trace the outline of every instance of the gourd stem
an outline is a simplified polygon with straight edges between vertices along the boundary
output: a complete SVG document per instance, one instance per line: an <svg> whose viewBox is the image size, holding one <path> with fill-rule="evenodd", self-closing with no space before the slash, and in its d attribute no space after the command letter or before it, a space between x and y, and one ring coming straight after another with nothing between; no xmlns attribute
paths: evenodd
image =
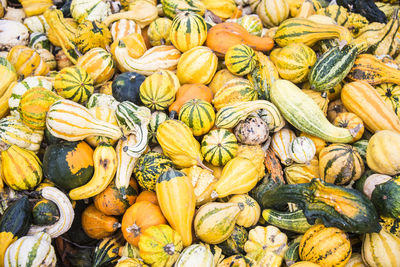
<svg viewBox="0 0 400 267"><path fill-rule="evenodd" d="M127 231L133 233L134 237L136 237L140 235L140 228L136 223L127 228Z"/></svg>
<svg viewBox="0 0 400 267"><path fill-rule="evenodd" d="M209 171L212 173L213 173L213 170L204 165L200 159L198 157L197 162L198 162L198 166L200 166L200 167Z"/></svg>
<svg viewBox="0 0 400 267"><path fill-rule="evenodd" d="M175 248L174 244L170 243L171 244L166 244L168 245L164 246L164 250L167 254L172 256L172 254L173 256L175 252Z"/></svg>

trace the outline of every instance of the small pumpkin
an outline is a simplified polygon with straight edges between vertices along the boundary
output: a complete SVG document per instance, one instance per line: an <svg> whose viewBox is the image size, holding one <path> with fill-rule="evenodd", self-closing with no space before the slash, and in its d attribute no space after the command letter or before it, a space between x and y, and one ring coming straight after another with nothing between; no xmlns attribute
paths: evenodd
<svg viewBox="0 0 400 267"><path fill-rule="evenodd" d="M306 163L312 160L316 153L316 147L312 140L310 138L303 136L299 137L296 137L291 143L289 147L289 155L292 160L297 163Z"/></svg>
<svg viewBox="0 0 400 267"><path fill-rule="evenodd" d="M308 138L312 140L316 148L316 151L315 155L318 156L321 150L327 145L326 141L318 137L313 136L304 132L301 132L300 136L303 136Z"/></svg>
<svg viewBox="0 0 400 267"><path fill-rule="evenodd" d="M150 23L147 33L149 38L150 43L152 46L163 45L171 45L170 34L172 23L172 21L167 18L161 17L154 20L154 21Z"/></svg>
<svg viewBox="0 0 400 267"><path fill-rule="evenodd" d="M194 136L200 136L205 134L209 132L214 125L215 119L215 113L212 105L204 100L198 99L192 99L183 104L180 110L179 115L179 120L185 123L192 131Z"/></svg>
<svg viewBox="0 0 400 267"><path fill-rule="evenodd" d="M253 71L256 65L258 59L253 49L247 45L243 44L240 44L233 46L228 49L225 55L225 62L228 70L235 75L239 75L240 76L248 74Z"/></svg>
<svg viewBox="0 0 400 267"><path fill-rule="evenodd" d="M235 103L247 101L257 100L258 96L257 92L254 87L247 79L238 78L234 78L229 80L220 87L215 94L212 102L215 108L218 110L224 107Z"/></svg>
<svg viewBox="0 0 400 267"><path fill-rule="evenodd" d="M198 244L193 244L183 250L174 266L177 267L201 266L214 266L214 256L209 246L208 245Z"/></svg>
<svg viewBox="0 0 400 267"><path fill-rule="evenodd" d="M82 228L89 237L96 239L100 239L111 236L120 226L119 222L116 218L112 216L108 216L97 210L95 206L92 204L85 209L82 214L81 222L82 224Z"/></svg>
<svg viewBox="0 0 400 267"><path fill-rule="evenodd" d="M230 160L235 157L237 152L238 148L237 140L234 134L229 131L225 129L216 129L211 131L203 137L201 144L201 152L205 160L215 166L223 166Z"/></svg>
<svg viewBox="0 0 400 267"><path fill-rule="evenodd" d="M220 69L222 70L218 70L215 74L209 85L208 85L212 91L214 95L223 87L225 83L235 78L239 78L233 74L227 69Z"/></svg>
<svg viewBox="0 0 400 267"><path fill-rule="evenodd" d="M358 130L357 135L353 137L353 142L358 141L362 136L364 132L364 126L363 122L360 117L359 118L356 114L349 112L343 112L338 114L333 123L336 126L348 129L356 129Z"/></svg>
<svg viewBox="0 0 400 267"><path fill-rule="evenodd" d="M32 209L32 220L33 224L41 226L45 225L49 225L53 224L60 218L59 211L55 203L51 201L46 199L42 199L41 201L37 202L33 208Z"/></svg>
<svg viewBox="0 0 400 267"><path fill-rule="evenodd" d="M19 75L23 75L24 77L31 76L39 76L46 75L50 70L47 64L40 56L36 51L26 46L20 45L16 45L10 50L7 56L7 60L14 66L16 71Z"/></svg>
<svg viewBox="0 0 400 267"><path fill-rule="evenodd" d="M79 50L83 53L85 53L91 49L99 47L105 49L107 45L111 44L112 37L108 27L104 24L98 21L92 21L86 20L78 25L75 38L75 42Z"/></svg>
<svg viewBox="0 0 400 267"><path fill-rule="evenodd" d="M301 163L296 163L286 167L284 170L285 175L287 183L290 184L310 183L313 178L318 178L320 177L319 170L319 163L317 158L313 158L310 162L299 164Z"/></svg>
<svg viewBox="0 0 400 267"><path fill-rule="evenodd" d="M139 25L133 20L129 19L121 19L112 23L110 30L112 37L113 41L120 39L133 33L141 33L141 29Z"/></svg>
<svg viewBox="0 0 400 267"><path fill-rule="evenodd" d="M280 159L283 164L287 166L293 163L293 161L289 155L289 151L290 145L292 142L296 137L293 131L289 129L285 128L284 128L273 134L271 142L271 146L273 150L277 155Z"/></svg>
<svg viewBox="0 0 400 267"><path fill-rule="evenodd" d="M229 200L230 203L242 203L244 207L242 211L240 213L237 219L236 224L240 226L243 226L247 228L251 227L257 224L261 213L259 204L252 198L248 195L246 194L242 194L240 195L236 195L232 196Z"/></svg>
<svg viewBox="0 0 400 267"><path fill-rule="evenodd" d="M149 191L145 190L140 193L136 199L136 202L143 201L148 201L156 205L159 205L157 197L155 192L151 191Z"/></svg>
<svg viewBox="0 0 400 267"><path fill-rule="evenodd" d="M339 114L344 112L348 112L343 103L341 99L338 99L333 101L328 104L327 117L330 122L334 122L334 121Z"/></svg>
<svg viewBox="0 0 400 267"><path fill-rule="evenodd" d="M120 74L113 80L112 85L112 94L115 99L120 102L125 101L129 101L135 104L139 104L140 102L139 91L140 87L145 80L145 76L135 72L125 72Z"/></svg>
<svg viewBox="0 0 400 267"><path fill-rule="evenodd" d="M236 157L240 157L248 159L256 166L257 173L258 179L261 179L265 174L265 163L264 163L266 156L265 158L265 153L263 149L260 145L239 145L237 152Z"/></svg>

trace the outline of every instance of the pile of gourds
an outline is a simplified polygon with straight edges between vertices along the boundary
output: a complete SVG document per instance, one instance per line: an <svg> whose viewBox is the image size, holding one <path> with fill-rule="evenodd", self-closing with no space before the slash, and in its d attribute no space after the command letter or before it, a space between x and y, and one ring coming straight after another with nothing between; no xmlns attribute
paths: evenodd
<svg viewBox="0 0 400 267"><path fill-rule="evenodd" d="M51 266L131 267L142 266L168 267L283 266L303 267L358 266L400 266L400 22L398 1L340 0L331 3L323 0L0 0L0 267Z"/></svg>

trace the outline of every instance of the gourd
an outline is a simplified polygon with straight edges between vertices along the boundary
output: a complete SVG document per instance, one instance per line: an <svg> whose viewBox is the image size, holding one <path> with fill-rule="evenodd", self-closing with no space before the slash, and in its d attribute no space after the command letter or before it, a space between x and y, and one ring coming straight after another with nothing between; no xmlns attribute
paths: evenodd
<svg viewBox="0 0 400 267"><path fill-rule="evenodd" d="M250 34L258 36L261 36L262 32L263 25L261 20L259 16L255 14L251 14L249 15L245 15L239 18L238 18L236 22L245 28Z"/></svg>
<svg viewBox="0 0 400 267"><path fill-rule="evenodd" d="M229 203L242 203L244 207L242 211L240 213L236 221L236 224L247 228L254 226L257 224L261 213L259 204L252 198L246 194L242 194L240 195L236 195L232 196L229 200Z"/></svg>
<svg viewBox="0 0 400 267"><path fill-rule="evenodd" d="M27 28L25 25L18 21L7 19L4 19L0 20L0 30L1 28L0 35L0 49L3 51L8 51L14 47L14 46L21 45L28 45L28 41L30 36ZM10 28L14 29L12 30L14 31L9 31Z"/></svg>
<svg viewBox="0 0 400 267"><path fill-rule="evenodd" d="M89 111L95 118L114 125L114 126L118 126L118 123L115 114L114 110L112 108L105 106L95 106L97 107L90 108ZM86 138L85 139L86 142L93 147L97 147L100 143L107 143L113 145L119 140L115 139L111 139L106 137L100 136L91 136Z"/></svg>
<svg viewBox="0 0 400 267"><path fill-rule="evenodd" d="M203 241L209 244L218 244L224 241L229 238L234 229L235 223L240 213L243 208L243 204L239 203L229 203L209 202L200 207L200 209L198 210L194 219L194 227L197 238L198 237Z"/></svg>
<svg viewBox="0 0 400 267"><path fill-rule="evenodd" d="M48 200L42 199L33 206L32 211L32 221L34 225L40 225L38 226L49 225L54 224L59 218L59 212L57 207L55 203L53 202Z"/></svg>
<svg viewBox="0 0 400 267"><path fill-rule="evenodd" d="M184 104L182 106L179 113L179 120L185 123L192 131L194 136L201 136L209 132L214 125L215 117L215 113L212 105L204 100L198 99L194 99L188 101Z"/></svg>
<svg viewBox="0 0 400 267"><path fill-rule="evenodd" d="M270 28L276 26L277 26L283 21L287 19L289 15L289 6L287 2L283 0L274 1L272 0L260 0L262 1L258 4L256 12L261 19L264 25L265 26Z"/></svg>
<svg viewBox="0 0 400 267"><path fill-rule="evenodd" d="M247 45L243 44L239 44L233 46L228 49L225 55L225 63L227 68L232 74L241 76L246 75L253 71L257 63L257 57L253 49Z"/></svg>
<svg viewBox="0 0 400 267"><path fill-rule="evenodd" d="M240 122L234 129L235 135L240 143L248 145L258 145L264 143L269 137L269 132L268 125L260 117L256 116L249 116L244 120Z"/></svg>
<svg viewBox="0 0 400 267"><path fill-rule="evenodd" d="M71 227L74 219L75 213L70 200L68 198L64 193L55 187L51 186L46 186L40 190L40 193L43 198L53 202L56 204L60 214L58 221L51 225L38 226L34 225L31 226L28 233L30 235L37 234L41 232L45 232L51 236L51 238L55 238L67 232Z"/></svg>
<svg viewBox="0 0 400 267"><path fill-rule="evenodd" d="M121 225L120 225L115 217L105 215L95 208L96 207L92 204L83 211L81 221L83 229L88 236L95 239L100 239L111 236Z"/></svg>
<svg viewBox="0 0 400 267"><path fill-rule="evenodd" d="M121 19L116 21L111 24L110 33L111 31L112 39L115 41L122 38L127 36L133 33L137 33L141 34L141 30L140 25L136 24L134 20L125 19Z"/></svg>
<svg viewBox="0 0 400 267"><path fill-rule="evenodd" d="M148 126L148 141L153 144L158 144L157 138L156 137L156 133L159 125L169 118L168 117L167 114L161 111L156 111L152 113L149 125Z"/></svg>
<svg viewBox="0 0 400 267"><path fill-rule="evenodd" d="M273 47L273 40L268 37L260 37L249 34L247 30L239 24L230 22L226 22L217 24L210 29L207 34L206 46L213 50L218 56L222 56L226 54L227 50L231 47L238 44L245 44L251 47L255 50L265 52L271 50Z"/></svg>
<svg viewBox="0 0 400 267"><path fill-rule="evenodd" d="M133 147L137 143L135 135L131 134L119 140L115 149L116 153L117 163L115 182L116 187L124 197L129 186L131 177L136 163L139 157L132 157L128 155L127 150L128 147Z"/></svg>
<svg viewBox="0 0 400 267"><path fill-rule="evenodd" d="M28 46L35 50L44 49L49 51L52 50L52 46L45 33L39 32L32 32L31 36L30 37L29 45Z"/></svg>
<svg viewBox="0 0 400 267"><path fill-rule="evenodd" d="M176 1L168 0L163 0L161 1L163 13L169 18L172 19L179 13L184 11L188 11L196 13L202 16L205 12L206 8L203 2L198 0L194 0L189 2L188 1L180 0Z"/></svg>
<svg viewBox="0 0 400 267"><path fill-rule="evenodd" d="M212 102L216 110L218 110L228 105L240 102L258 100L258 94L254 87L248 80L240 78L235 78L237 77L232 75L233 78L225 82L219 89L215 94Z"/></svg>
<svg viewBox="0 0 400 267"><path fill-rule="evenodd" d="M288 184L297 184L310 182L313 178L318 178L320 177L319 170L319 164L318 160L315 156L310 162L301 164L297 163L291 165L286 167L284 170L286 180Z"/></svg>
<svg viewBox="0 0 400 267"><path fill-rule="evenodd" d="M218 244L218 247L222 248L224 255L228 256L238 254L244 254L244 245L247 240L248 240L248 234L247 230L243 227L241 226L235 225L234 229L232 233L229 238L222 243Z"/></svg>
<svg viewBox="0 0 400 267"><path fill-rule="evenodd" d="M112 94L114 98L118 101L129 101L135 104L140 104L139 93L139 88L146 78L146 77L138 73L132 72L125 72L120 74L113 80L112 85Z"/></svg>
<svg viewBox="0 0 400 267"><path fill-rule="evenodd" d="M169 38L174 46L180 51L185 52L197 46L201 46L205 41L207 37L207 30L206 23L202 16L192 12L186 11L177 14L174 18L171 27Z"/></svg>
<svg viewBox="0 0 400 267"><path fill-rule="evenodd" d="M308 163L312 160L316 153L316 149L315 145L311 139L307 137L303 136L299 136L301 137L296 137L291 143L289 147L289 155L292 160L297 163Z"/></svg>
<svg viewBox="0 0 400 267"><path fill-rule="evenodd" d="M352 254L349 260L345 266L350 267L364 267L365 265L362 259L361 253L356 253L352 252Z"/></svg>
<svg viewBox="0 0 400 267"><path fill-rule="evenodd" d="M141 236L146 229L150 227L155 225L166 224L167 222L159 206L156 205L148 201L141 201L133 204L124 214L122 221L121 229L124 237L127 242L137 247L140 240Z"/></svg>
<svg viewBox="0 0 400 267"><path fill-rule="evenodd" d="M151 191L142 191L138 196L136 200L136 202L143 201L148 201L156 205L159 205L157 197L155 192Z"/></svg>
<svg viewBox="0 0 400 267"><path fill-rule="evenodd" d="M203 137L201 144L201 152L205 160L215 166L223 166L236 155L238 148L237 140L234 134L224 129L216 129L211 131Z"/></svg>
<svg viewBox="0 0 400 267"><path fill-rule="evenodd" d="M52 6L52 1L48 0L36 0L32 1L26 0L22 0L21 3L21 4L26 15L29 17L42 14L45 10L51 6Z"/></svg>
<svg viewBox="0 0 400 267"><path fill-rule="evenodd" d="M172 22L170 19L161 17L156 19L152 22L150 24L147 32L149 39L150 43L152 46L163 45L167 45L171 44L170 35L171 28Z"/></svg>
<svg viewBox="0 0 400 267"><path fill-rule="evenodd" d="M326 142L322 139L308 134L303 132L299 135L307 137L312 140L316 147L316 155L318 156L321 150L326 146Z"/></svg>
<svg viewBox="0 0 400 267"><path fill-rule="evenodd" d="M182 172L187 176L188 176L191 181L196 199L196 206L199 206L203 204L212 200L211 194L213 186L217 180L211 171L201 168L197 166L193 166L193 167L182 169Z"/></svg>
<svg viewBox="0 0 400 267"><path fill-rule="evenodd" d="M56 137L69 141L75 141L82 140L89 136L104 136L113 139L118 139L121 137L122 133L120 129L112 124L95 119L93 115L88 110L88 109L70 100L59 100L52 105L47 113L46 122L46 126L50 133Z"/></svg>
<svg viewBox="0 0 400 267"><path fill-rule="evenodd" d="M84 53L88 52L91 48L106 48L111 42L112 37L110 32L107 26L101 22L95 21L91 21L87 20L79 24L76 32L75 41L76 45L81 52Z"/></svg>
<svg viewBox="0 0 400 267"><path fill-rule="evenodd" d="M308 230L303 236L300 242L299 250L300 260L309 261L324 266L345 266L350 258L352 250L350 240L345 232L335 227L326 227L321 224L316 224Z"/></svg>
<svg viewBox="0 0 400 267"><path fill-rule="evenodd" d="M183 250L174 266L176 267L203 266L213 266L215 265L214 260L214 256L209 247L201 244L193 244Z"/></svg>
<svg viewBox="0 0 400 267"><path fill-rule="evenodd" d="M75 21L81 23L86 20L89 21L96 21L94 20L102 21L109 15L111 14L111 10L109 4L105 2L100 1L100 2L89 1L79 0L72 0L70 10L71 10L71 14Z"/></svg>
<svg viewBox="0 0 400 267"><path fill-rule="evenodd" d="M272 135L271 146L272 149L279 158L281 161L281 163L287 166L291 165L293 163L293 159L290 157L289 152L290 146L293 141L296 137L293 131L289 129L285 128L284 128Z"/></svg>
<svg viewBox="0 0 400 267"><path fill-rule="evenodd" d="M45 61L42 59L36 51L28 47L21 45L17 45L12 48L9 52L7 56L7 60L14 66L16 71L19 75L23 75L24 77L31 76L38 76L45 75L49 72L49 68Z"/></svg>
<svg viewBox="0 0 400 267"><path fill-rule="evenodd" d="M343 112L338 114L338 115L333 122L334 125L340 127L349 129L353 129L359 125L361 125L361 128L356 136L354 137L353 142L358 141L362 136L364 132L364 126L363 122L360 117L359 118L356 114L349 112Z"/></svg>
<svg viewBox="0 0 400 267"><path fill-rule="evenodd" d="M249 240L245 244L244 248L246 253L246 256L254 260L261 266L280 266L282 262L284 254L288 248L287 243L287 238L286 234L282 233L277 227L269 225L270 226L264 227L258 226L253 229L249 231Z"/></svg>
<svg viewBox="0 0 400 267"><path fill-rule="evenodd" d="M164 215L171 226L175 230L180 234L184 248L192 244L192 225L195 209L196 199L191 179L181 172L170 168L159 177L156 184L156 192L160 207Z"/></svg>
<svg viewBox="0 0 400 267"><path fill-rule="evenodd" d="M93 258L92 262L93 266L97 267L98 266L103 266L109 264L115 264L117 261L119 249L121 246L121 235L117 235L116 237L107 237L101 240L96 246L93 253Z"/></svg>
<svg viewBox="0 0 400 267"><path fill-rule="evenodd" d="M4 57L0 57L0 73L1 77L3 77L1 81L0 82L0 95L4 95L12 84L17 81L18 75L15 69L11 63L6 59Z"/></svg>
<svg viewBox="0 0 400 267"><path fill-rule="evenodd" d="M364 123L366 128L372 132L383 130L394 130L400 132L400 120L389 105L387 105L374 88L365 81L358 81L354 82L348 83L343 87L341 94L341 99L346 109L360 117Z"/></svg>
<svg viewBox="0 0 400 267"><path fill-rule="evenodd" d="M307 219L302 210L298 210L291 212L282 212L271 209L264 209L262 212L262 217L267 223L277 227L280 229L288 230L297 233L305 233L308 229L312 227L307 221Z"/></svg>
<svg viewBox="0 0 400 267"><path fill-rule="evenodd" d="M271 100L288 122L301 131L320 138L326 141L335 142L348 143L352 141L354 136L358 133L359 129L355 128L350 130L333 126L326 118L321 110L315 102L295 85L289 81L283 80L277 80L271 88ZM314 114L311 117L310 114Z"/></svg>
<svg viewBox="0 0 400 267"><path fill-rule="evenodd" d="M265 167L269 164L265 164L266 155L269 152L265 152L263 148L259 145L239 145L238 151L237 152L236 157L241 157L249 159L256 167L257 175L259 180L264 177L265 173ZM272 170L267 170L270 171Z"/></svg>
<svg viewBox="0 0 400 267"><path fill-rule="evenodd" d="M387 103L392 106L393 110L399 118L400 112L400 97L399 92L400 86L395 84L387 83L383 84L382 84L375 86L375 88L379 94L385 101Z"/></svg>
<svg viewBox="0 0 400 267"><path fill-rule="evenodd" d="M237 8L236 4L234 0L215 1L209 0L205 0L201 2L203 2L207 10L209 10L215 14L219 17L223 19L227 19L232 17L237 10Z"/></svg>
<svg viewBox="0 0 400 267"><path fill-rule="evenodd" d="M256 263L252 260L240 254L237 255L234 255L226 258L221 261L217 266L220 267L228 267L232 266L239 267L246 267L250 265L248 264L252 264Z"/></svg>
<svg viewBox="0 0 400 267"><path fill-rule="evenodd" d="M147 50L146 44L144 39L142 35L139 33L133 33L119 39L115 40L111 45L110 49L112 54L115 55L115 51L118 46L121 40L121 42L123 42L128 52L128 54L131 58L136 59L140 58ZM121 66L117 64L118 68L121 68Z"/></svg>
<svg viewBox="0 0 400 267"><path fill-rule="evenodd" d="M178 89L175 96L176 100L170 105L168 109L170 113L170 117L175 118L176 118L176 116L179 112L182 105L188 101L192 99L201 99L211 103L211 102L213 98L213 93L211 89L205 85L201 84L185 84L178 88Z"/></svg>

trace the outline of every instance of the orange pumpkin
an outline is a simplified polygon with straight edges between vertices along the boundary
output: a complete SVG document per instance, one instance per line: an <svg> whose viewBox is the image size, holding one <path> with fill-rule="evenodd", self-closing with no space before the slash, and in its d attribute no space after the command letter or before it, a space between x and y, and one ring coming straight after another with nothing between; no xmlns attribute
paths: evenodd
<svg viewBox="0 0 400 267"><path fill-rule="evenodd" d="M155 192L151 191L143 191L137 196L136 201L136 202L143 201L148 201L156 205L159 205L157 197Z"/></svg>
<svg viewBox="0 0 400 267"><path fill-rule="evenodd" d="M86 234L90 237L94 239L100 239L111 236L120 226L119 222L116 218L112 216L108 216L99 211L94 205L89 205L82 214L81 223L82 223L82 227Z"/></svg>
<svg viewBox="0 0 400 267"><path fill-rule="evenodd" d="M138 194L138 187L137 183L135 179L131 179L128 187L126 191L126 199L117 188L113 182L102 192L94 197L94 204L97 209L103 213L107 215L121 215L134 203L137 198Z"/></svg>
<svg viewBox="0 0 400 267"><path fill-rule="evenodd" d="M357 141L357 140L361 139L362 136L364 132L364 126L363 122L360 117L353 113L349 112L343 112L338 114L333 123L335 126L345 128L350 130L351 129L359 129L356 136L353 137L353 142Z"/></svg>
<svg viewBox="0 0 400 267"><path fill-rule="evenodd" d="M210 103L212 102L213 96L212 90L208 87L202 84L185 84L179 88L176 94L175 102L172 103L169 108L169 112L176 111L174 112L179 113L181 106L188 101L194 99L201 99Z"/></svg>
<svg viewBox="0 0 400 267"><path fill-rule="evenodd" d="M125 213L122 220L122 231L123 235L127 242L137 247L141 235L148 227L161 224L166 224L167 222L159 206L152 203L148 201L139 201L132 205Z"/></svg>

